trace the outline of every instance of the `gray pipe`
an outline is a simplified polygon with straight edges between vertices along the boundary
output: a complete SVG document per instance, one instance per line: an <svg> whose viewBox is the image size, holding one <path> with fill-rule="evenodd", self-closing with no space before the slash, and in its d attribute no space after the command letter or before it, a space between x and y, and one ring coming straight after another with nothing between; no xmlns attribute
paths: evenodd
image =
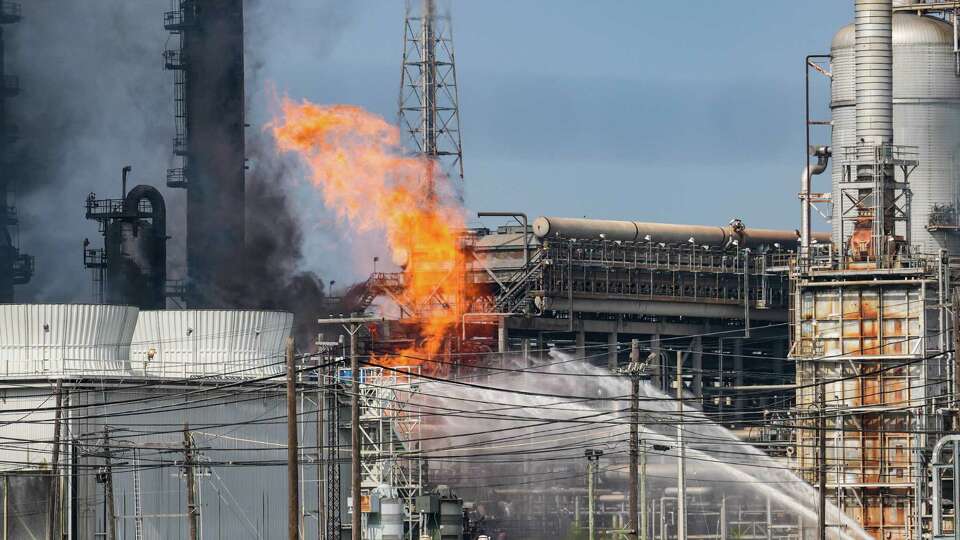
<svg viewBox="0 0 960 540"><path fill-rule="evenodd" d="M779 243L783 248L788 249L796 245L797 233L792 230L776 230L745 227L737 221L737 226L714 226L656 223L633 221L600 220L580 218L546 217L541 216L534 220L532 226L534 234L539 238L550 238L557 236L568 238L634 242L646 242L687 245L691 237L695 244L723 248L730 247L735 239L740 248L748 247L771 246ZM827 241L830 234L813 234L820 241Z"/></svg>
<svg viewBox="0 0 960 540"><path fill-rule="evenodd" d="M872 145L893 144L892 47L892 0L855 0L855 46L856 132L858 141Z"/></svg>
<svg viewBox="0 0 960 540"><path fill-rule="evenodd" d="M810 147L811 153L818 158L816 163L812 167L808 164L804 169L801 180L802 207L801 226L801 253L805 256L809 254L809 249L811 238L811 180L813 176L823 173L826 169L832 152L830 146L821 146L816 148Z"/></svg>

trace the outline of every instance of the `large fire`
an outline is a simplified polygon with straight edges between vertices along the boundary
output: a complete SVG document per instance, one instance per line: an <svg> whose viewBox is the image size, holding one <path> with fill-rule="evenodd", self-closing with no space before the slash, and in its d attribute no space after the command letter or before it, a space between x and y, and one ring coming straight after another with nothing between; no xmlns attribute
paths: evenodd
<svg viewBox="0 0 960 540"><path fill-rule="evenodd" d="M445 339L458 324L457 300L464 293L466 258L460 246L459 231L465 226L464 210L447 178L433 160L402 154L399 129L381 117L356 106L340 105L325 106L283 98L280 104L280 115L270 125L280 151L296 152L310 167L312 181L321 191L326 206L337 213L338 218L361 230L383 232L395 263L403 268L402 290L394 299L406 313L420 318L422 341L416 347L400 352L402 364L423 356L432 357L441 351Z"/></svg>

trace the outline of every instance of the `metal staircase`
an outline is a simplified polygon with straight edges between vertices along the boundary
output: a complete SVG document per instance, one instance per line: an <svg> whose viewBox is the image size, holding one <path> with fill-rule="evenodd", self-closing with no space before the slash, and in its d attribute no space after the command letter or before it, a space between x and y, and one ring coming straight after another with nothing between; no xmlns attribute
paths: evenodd
<svg viewBox="0 0 960 540"><path fill-rule="evenodd" d="M545 259L542 250L534 250L528 263L524 268L505 281L507 288L496 296L493 312L504 313L516 313L529 311L531 299L528 293L532 290L534 284L538 282L542 274Z"/></svg>

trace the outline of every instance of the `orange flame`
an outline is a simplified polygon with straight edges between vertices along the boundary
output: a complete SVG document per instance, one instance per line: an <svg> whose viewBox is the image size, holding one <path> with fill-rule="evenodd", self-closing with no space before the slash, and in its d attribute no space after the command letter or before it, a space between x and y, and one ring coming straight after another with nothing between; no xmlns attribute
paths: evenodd
<svg viewBox="0 0 960 540"><path fill-rule="evenodd" d="M423 342L421 349L402 351L402 355L434 355L440 352L445 337L458 322L455 300L463 294L466 258L460 247L458 231L465 226L464 209L454 196L454 190L435 161L422 157L403 156L399 130L382 118L359 107L346 105L321 106L306 101L296 102L286 98L280 102L281 114L270 125L280 150L297 153L310 167L313 183L320 188L326 206L337 213L338 218L363 231L383 231L396 263L404 267L401 304L421 319Z"/></svg>

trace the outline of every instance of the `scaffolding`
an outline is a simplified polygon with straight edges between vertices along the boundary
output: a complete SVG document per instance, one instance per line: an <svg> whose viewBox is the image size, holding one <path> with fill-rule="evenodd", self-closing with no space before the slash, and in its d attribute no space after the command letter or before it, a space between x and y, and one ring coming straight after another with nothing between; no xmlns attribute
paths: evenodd
<svg viewBox="0 0 960 540"><path fill-rule="evenodd" d="M420 529L420 516L415 507L415 499L424 493L424 467L421 455L421 413L415 397L420 393L420 367L387 368L375 367L362 368L359 373L360 387L361 481L361 489L364 496L369 496L373 490L387 490L403 503L408 540L416 540L415 533ZM350 369L341 369L339 375L340 380L349 380Z"/></svg>

